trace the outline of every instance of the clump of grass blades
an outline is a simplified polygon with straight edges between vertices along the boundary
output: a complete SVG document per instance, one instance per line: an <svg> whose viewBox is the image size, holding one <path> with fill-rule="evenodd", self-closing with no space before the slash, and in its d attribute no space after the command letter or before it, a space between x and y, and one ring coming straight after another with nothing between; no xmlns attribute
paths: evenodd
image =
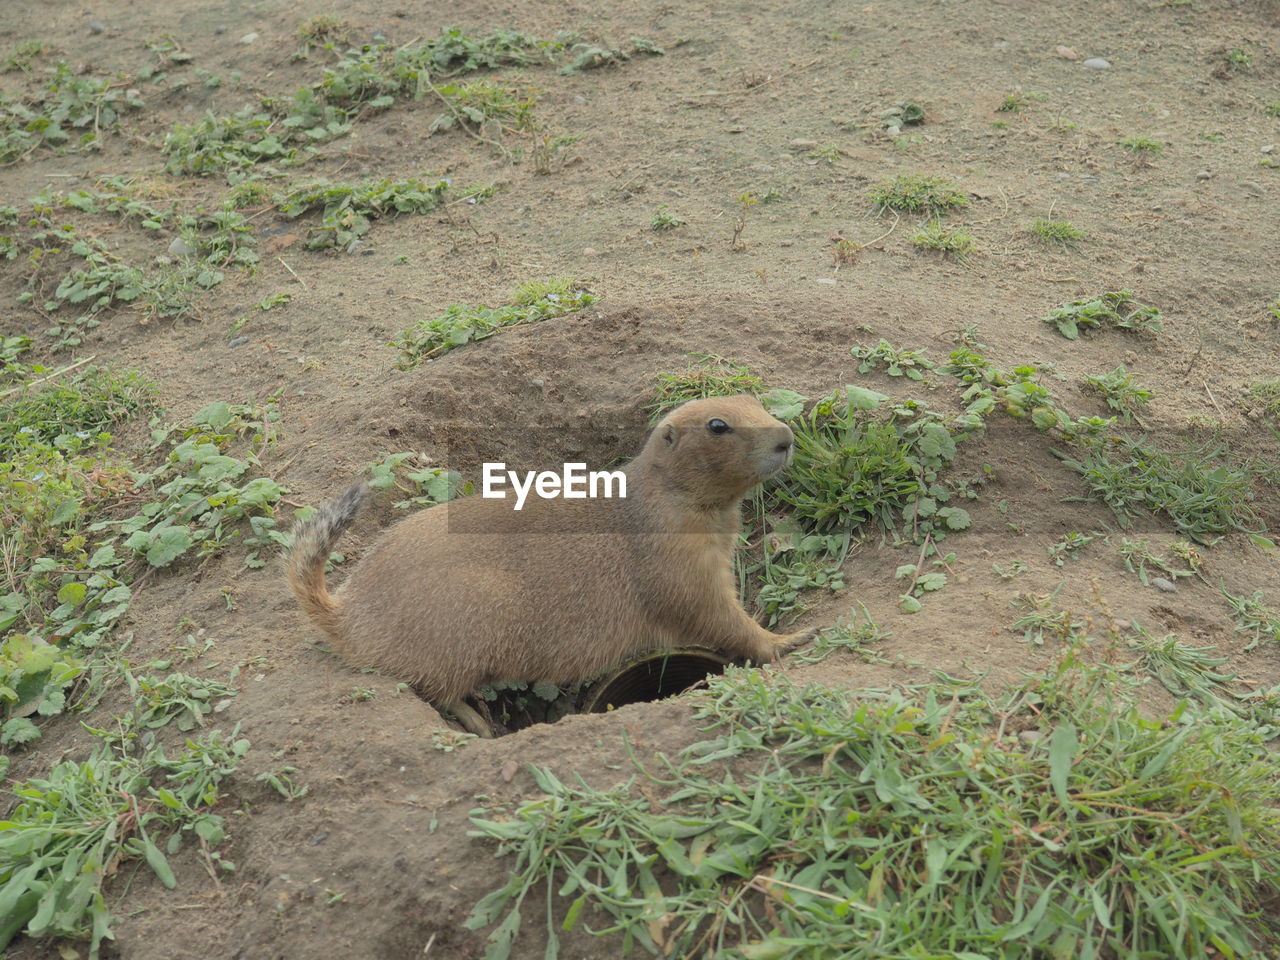
<svg viewBox="0 0 1280 960"><path fill-rule="evenodd" d="M1108 504L1124 527L1131 527L1133 518L1147 512L1168 515L1180 532L1200 542L1233 531L1255 534L1265 532L1265 526L1253 505L1256 467L1230 461L1223 450L1206 448L1173 452L1156 449L1143 440L1122 438L1118 439L1082 439L1083 454L1080 460L1064 459L1066 465L1079 473L1089 487L1090 497Z"/></svg>
<svg viewBox="0 0 1280 960"><path fill-rule="evenodd" d="M510 304L494 307L466 304L451 304L440 316L421 321L401 334L391 345L401 350L400 368L408 368L470 342L487 338L508 327L537 322L577 311L595 302L596 298L585 286L569 278L555 278L543 282L544 290L531 299L526 292L527 286L519 288L512 294Z"/></svg>
<svg viewBox="0 0 1280 960"><path fill-rule="evenodd" d="M968 525L968 516L962 509L938 505L949 493L935 481L956 455L956 437L934 413L904 405L885 413L877 412L887 396L849 385L843 393L819 401L807 415L793 422L795 457L791 469L775 488L777 499L791 508L793 518L809 531L819 533L850 532L871 521L884 531L894 535L903 519L937 519L943 528L960 529Z"/></svg>
<svg viewBox="0 0 1280 960"><path fill-rule="evenodd" d="M1247 722L1184 705L1162 725L1143 716L1116 675L1075 665L1068 656L1058 667L997 699L963 683L867 694L855 702L843 691L779 683L769 673L733 671L711 680L698 712L716 733L644 777L668 792L659 799L632 779L610 790L566 784L546 769L531 768L544 795L499 818L484 810L473 811L474 835L499 841L499 851L514 858L508 881L478 902L466 925L474 929L502 920L489 936L488 960L506 959L522 924L524 900L537 883L546 882L547 958L560 956L559 930L585 929L664 956L740 955L778 960L836 960L873 941L877 956L977 956L1019 960L1050 956L1155 956L1185 958L1251 953L1267 926L1264 904L1280 883L1280 811L1269 802L1280 767ZM992 735L997 716L1034 731L1038 739Z"/></svg>
<svg viewBox="0 0 1280 960"><path fill-rule="evenodd" d="M746 394L759 395L764 386L763 380L751 372L747 365L737 364L722 357L710 354L693 354L692 361L682 373L659 373L654 402L649 405L651 424L655 423L669 410L691 400Z"/></svg>
<svg viewBox="0 0 1280 960"><path fill-rule="evenodd" d="M897 176L883 183L871 192L870 197L880 214L892 210L912 213L925 212L936 218L947 212L967 205L967 198L963 191L952 181L934 177L908 174Z"/></svg>
<svg viewBox="0 0 1280 960"><path fill-rule="evenodd" d="M1084 232L1067 221L1055 221L1041 217L1034 220L1029 229L1037 237L1046 245L1055 245L1063 247L1074 247L1078 241L1084 237Z"/></svg>
<svg viewBox="0 0 1280 960"><path fill-rule="evenodd" d="M81 440L91 440L111 426L155 405L156 387L133 373L91 369L61 382L30 393L14 388L0 393L0 398L12 391L13 398L0 404L0 458L12 459L20 449L36 444L55 444L59 437L79 435ZM66 440L57 445L66 450Z"/></svg>
<svg viewBox="0 0 1280 960"><path fill-rule="evenodd" d="M962 262L966 260L969 254L973 251L975 244L973 236L963 229L944 227L938 220L933 220L923 229L911 236L910 242L919 249L936 251L944 255L949 255Z"/></svg>

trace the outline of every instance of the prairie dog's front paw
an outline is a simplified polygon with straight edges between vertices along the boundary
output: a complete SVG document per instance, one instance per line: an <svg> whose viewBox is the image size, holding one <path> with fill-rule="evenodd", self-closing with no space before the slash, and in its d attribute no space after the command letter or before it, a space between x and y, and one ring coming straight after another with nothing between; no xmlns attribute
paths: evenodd
<svg viewBox="0 0 1280 960"><path fill-rule="evenodd" d="M778 636L775 642L776 646L776 652L780 654L792 651L806 644L816 638L818 631L817 627L784 635Z"/></svg>

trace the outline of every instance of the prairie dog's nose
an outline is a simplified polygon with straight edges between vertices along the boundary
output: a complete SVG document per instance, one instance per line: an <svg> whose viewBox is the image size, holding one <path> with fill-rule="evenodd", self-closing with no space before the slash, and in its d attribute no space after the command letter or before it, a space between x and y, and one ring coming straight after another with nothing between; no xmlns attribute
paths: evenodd
<svg viewBox="0 0 1280 960"><path fill-rule="evenodd" d="M779 439L775 449L779 452L786 452L790 451L793 445L794 435L790 427L783 425L783 432Z"/></svg>

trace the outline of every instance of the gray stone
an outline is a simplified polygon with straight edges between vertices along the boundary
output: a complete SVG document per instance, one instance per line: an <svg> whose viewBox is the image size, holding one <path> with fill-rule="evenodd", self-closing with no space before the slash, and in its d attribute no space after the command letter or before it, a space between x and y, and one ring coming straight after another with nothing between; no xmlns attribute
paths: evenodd
<svg viewBox="0 0 1280 960"><path fill-rule="evenodd" d="M193 244L182 237L175 237L168 246L168 253L174 256L183 257L191 256L197 253L198 248Z"/></svg>
<svg viewBox="0 0 1280 960"><path fill-rule="evenodd" d="M1149 582L1151 586L1163 592L1177 592L1178 589L1175 583L1167 579L1160 577L1152 577Z"/></svg>
<svg viewBox="0 0 1280 960"><path fill-rule="evenodd" d="M249 341L249 337L241 335L231 339L228 343L228 348L235 348L243 345Z"/></svg>
<svg viewBox="0 0 1280 960"><path fill-rule="evenodd" d="M1111 68L1111 63L1105 59L1101 58L1090 58L1082 62L1082 66L1092 69L1103 70Z"/></svg>
<svg viewBox="0 0 1280 960"><path fill-rule="evenodd" d="M245 45L252 44L258 39L259 35L257 32L250 32L250 33L243 35L238 42Z"/></svg>
<svg viewBox="0 0 1280 960"><path fill-rule="evenodd" d="M89 22L88 27L89 33L95 35L102 34L106 29L106 25L100 20L94 19Z"/></svg>

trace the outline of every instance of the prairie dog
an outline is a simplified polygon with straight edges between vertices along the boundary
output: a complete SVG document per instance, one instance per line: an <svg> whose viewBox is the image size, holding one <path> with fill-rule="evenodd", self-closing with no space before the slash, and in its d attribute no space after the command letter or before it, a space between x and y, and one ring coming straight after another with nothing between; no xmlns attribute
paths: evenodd
<svg viewBox="0 0 1280 960"><path fill-rule="evenodd" d="M332 546L356 516L368 488L358 483L297 528L287 578L304 611L329 635L335 652L354 665L372 667L411 683L431 704L454 713L468 729L487 736L487 725L461 698L488 683L523 681L566 685L588 680L640 653L682 645L701 645L764 663L807 634L775 635L752 620L739 604L731 567L740 523L740 501L755 485L785 469L792 456L792 430L768 414L754 397L739 396L688 401L657 423L639 455L622 468L628 485L626 499L528 499L518 513L511 500L470 496L418 511L388 529L335 592L327 591L323 568Z"/></svg>

